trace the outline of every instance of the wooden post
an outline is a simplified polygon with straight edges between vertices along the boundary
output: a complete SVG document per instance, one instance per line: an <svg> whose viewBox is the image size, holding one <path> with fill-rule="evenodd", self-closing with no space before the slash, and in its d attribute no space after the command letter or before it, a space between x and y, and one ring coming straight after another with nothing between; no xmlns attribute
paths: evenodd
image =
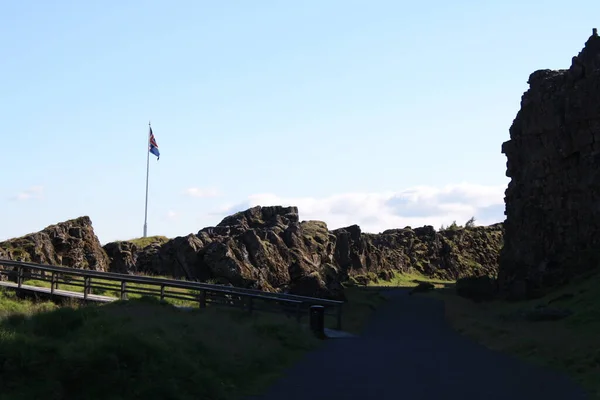
<svg viewBox="0 0 600 400"><path fill-rule="evenodd" d="M127 300L126 283L128 282L123 281L121 282L120 299L123 300Z"/></svg>
<svg viewBox="0 0 600 400"><path fill-rule="evenodd" d="M302 313L301 306L302 308L302 303L297 303L296 312L296 319L299 323L301 321Z"/></svg>
<svg viewBox="0 0 600 400"><path fill-rule="evenodd" d="M161 284L160 291L160 300L163 301L165 297L165 286Z"/></svg>
<svg viewBox="0 0 600 400"><path fill-rule="evenodd" d="M206 308L206 290L200 290L199 300L199 304L200 308Z"/></svg>
<svg viewBox="0 0 600 400"><path fill-rule="evenodd" d="M90 289L91 279L90 277L84 277L84 300L88 300L87 299L90 293Z"/></svg>
<svg viewBox="0 0 600 400"><path fill-rule="evenodd" d="M343 305L341 304L340 303L337 307L337 320L336 329L338 330L342 330L342 309Z"/></svg>
<svg viewBox="0 0 600 400"><path fill-rule="evenodd" d="M19 266L17 272L18 276L17 278L17 282L18 288L20 288L22 287L23 279L23 267L21 266Z"/></svg>
<svg viewBox="0 0 600 400"><path fill-rule="evenodd" d="M54 294L56 281L56 275L54 271L53 271L51 275L51 294Z"/></svg>
<svg viewBox="0 0 600 400"><path fill-rule="evenodd" d="M310 328L317 337L321 339L325 339L324 328L324 313L325 307L321 305L312 305L309 309L309 322Z"/></svg>

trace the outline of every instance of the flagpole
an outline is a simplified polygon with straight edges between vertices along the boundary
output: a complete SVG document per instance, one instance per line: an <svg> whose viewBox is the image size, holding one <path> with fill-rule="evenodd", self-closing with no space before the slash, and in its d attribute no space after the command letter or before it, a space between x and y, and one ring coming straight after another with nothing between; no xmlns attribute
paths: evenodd
<svg viewBox="0 0 600 400"><path fill-rule="evenodd" d="M147 237L147 220L148 200L148 196L149 174L149 158L150 150L149 152L150 146L150 132L151 126L149 120L149 127L147 143L146 149L147 157L147 168L146 185L145 206L145 215L143 233L143 237Z"/></svg>

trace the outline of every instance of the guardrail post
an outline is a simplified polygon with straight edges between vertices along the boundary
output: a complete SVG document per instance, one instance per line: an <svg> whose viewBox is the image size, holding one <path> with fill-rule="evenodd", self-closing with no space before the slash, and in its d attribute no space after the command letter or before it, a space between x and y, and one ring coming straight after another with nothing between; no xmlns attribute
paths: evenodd
<svg viewBox="0 0 600 400"><path fill-rule="evenodd" d="M90 289L91 279L90 277L84 277L84 300L88 300L87 299L90 293Z"/></svg>
<svg viewBox="0 0 600 400"><path fill-rule="evenodd" d="M301 321L302 313L302 304L304 303L297 303L296 310L295 315L296 313L296 318L297 322L299 322Z"/></svg>
<svg viewBox="0 0 600 400"><path fill-rule="evenodd" d="M161 284L160 289L160 300L163 301L165 297L165 286Z"/></svg>
<svg viewBox="0 0 600 400"><path fill-rule="evenodd" d="M336 329L341 331L342 329L342 317L343 305L341 304L340 303L337 307L337 318Z"/></svg>
<svg viewBox="0 0 600 400"><path fill-rule="evenodd" d="M54 294L56 283L56 276L55 272L52 272L51 277L51 294Z"/></svg>
<svg viewBox="0 0 600 400"><path fill-rule="evenodd" d="M325 338L324 327L324 315L325 307L321 305L312 305L309 309L310 328L315 335L317 337L321 339Z"/></svg>
<svg viewBox="0 0 600 400"><path fill-rule="evenodd" d="M22 287L23 279L23 267L21 266L19 266L17 270L17 282L18 288L20 288Z"/></svg>
<svg viewBox="0 0 600 400"><path fill-rule="evenodd" d="M123 300L127 300L127 295L126 286L127 286L125 281L123 281L121 282L120 299Z"/></svg>
<svg viewBox="0 0 600 400"><path fill-rule="evenodd" d="M199 300L199 304L200 308L206 308L206 290L200 290Z"/></svg>
<svg viewBox="0 0 600 400"><path fill-rule="evenodd" d="M252 313L253 311L253 299L252 297L248 297L247 300L247 308L249 313Z"/></svg>

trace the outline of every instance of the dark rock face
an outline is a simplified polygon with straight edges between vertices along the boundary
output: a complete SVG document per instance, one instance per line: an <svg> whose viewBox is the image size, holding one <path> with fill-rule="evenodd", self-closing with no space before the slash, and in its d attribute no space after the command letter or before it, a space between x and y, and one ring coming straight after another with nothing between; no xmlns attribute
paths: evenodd
<svg viewBox="0 0 600 400"><path fill-rule="evenodd" d="M502 225L437 232L430 226L413 230L409 228L387 231L381 234L364 234L357 225L330 231L322 221L300 221L297 207L255 207L227 217L216 226L203 229L196 234L175 238L162 245L158 244L135 250L124 242L108 244L104 247L112 260L111 270L119 272L156 274L201 281L208 281L270 291L280 291L311 296L344 299L341 283L352 277L372 276L384 278L392 277L391 271L418 272L425 275L445 279L453 279L474 274L495 275L497 271L499 250L502 243Z"/></svg>
<svg viewBox="0 0 600 400"><path fill-rule="evenodd" d="M133 243L124 241L126 242L112 242L105 245L104 248L105 252L110 255L110 272L123 273L125 274L137 272L136 264L137 260L137 255L138 248Z"/></svg>
<svg viewBox="0 0 600 400"><path fill-rule="evenodd" d="M557 71L543 70L533 72L529 78L530 89L522 96L521 107L510 129L510 140L503 144L502 151L507 157L507 175L512 179L506 192L506 213L504 246L501 256L499 279L500 289L515 299L538 296L551 287L564 283L573 275L596 267L600 262L600 253L595 250L600 242L600 38L594 30L580 54L573 58L570 69Z"/></svg>
<svg viewBox="0 0 600 400"><path fill-rule="evenodd" d="M109 260L93 230L92 224L89 217L85 216L79 218L52 225L39 232L27 235L20 238L12 239L0 243L0 257L18 261L23 261L55 265L60 265L75 268L103 271L108 270Z"/></svg>

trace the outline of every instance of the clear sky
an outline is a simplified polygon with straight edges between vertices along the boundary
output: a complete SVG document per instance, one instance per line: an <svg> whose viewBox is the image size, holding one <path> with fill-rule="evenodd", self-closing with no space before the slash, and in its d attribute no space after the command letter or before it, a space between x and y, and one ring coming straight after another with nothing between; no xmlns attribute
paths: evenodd
<svg viewBox="0 0 600 400"><path fill-rule="evenodd" d="M372 233L388 228L467 221L473 214L482 225L503 220L506 158L499 151L519 107L529 74L538 69L567 68L600 21L600 1L582 0L574 7L557 0L455 1L408 2L399 0L208 1L204 0L0 1L0 134L3 155L0 159L0 240L21 235L67 219L89 214L101 242L142 236L148 127L149 119L161 152L160 161L150 155L149 235L182 236L219 222L226 214L254 205L298 205L301 219L323 219L333 228L356 223Z"/></svg>

